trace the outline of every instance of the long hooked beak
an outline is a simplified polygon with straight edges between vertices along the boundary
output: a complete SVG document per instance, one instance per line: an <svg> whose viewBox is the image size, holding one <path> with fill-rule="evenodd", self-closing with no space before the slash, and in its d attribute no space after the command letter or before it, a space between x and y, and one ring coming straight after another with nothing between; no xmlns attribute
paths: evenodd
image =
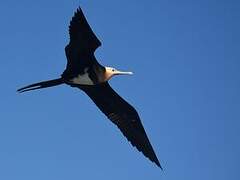
<svg viewBox="0 0 240 180"><path fill-rule="evenodd" d="M119 71L118 70L113 74L120 75L133 75L133 72L129 72Z"/></svg>

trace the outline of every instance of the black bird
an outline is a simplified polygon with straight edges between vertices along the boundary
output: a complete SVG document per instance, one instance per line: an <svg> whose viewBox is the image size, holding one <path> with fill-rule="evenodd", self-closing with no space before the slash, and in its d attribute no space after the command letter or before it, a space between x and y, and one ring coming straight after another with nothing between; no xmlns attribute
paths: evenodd
<svg viewBox="0 0 240 180"><path fill-rule="evenodd" d="M111 87L108 82L114 75L131 75L133 72L123 72L110 67L104 67L98 63L94 55L95 50L102 44L93 32L88 23L80 7L79 7L71 20L69 28L70 40L69 44L65 47L65 51L67 59L67 66L60 78L41 82L30 85L17 90L20 93L32 90L59 85L64 83L82 90L88 95L102 112L120 129L123 134L131 143L134 146L158 166L162 169L158 159L152 147L141 122L137 111L127 102L116 93Z"/></svg>

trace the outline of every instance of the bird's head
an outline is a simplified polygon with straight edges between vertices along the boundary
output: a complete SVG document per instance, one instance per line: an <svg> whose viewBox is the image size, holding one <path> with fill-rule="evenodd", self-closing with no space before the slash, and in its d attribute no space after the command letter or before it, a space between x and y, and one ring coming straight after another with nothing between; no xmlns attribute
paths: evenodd
<svg viewBox="0 0 240 180"><path fill-rule="evenodd" d="M118 75L132 75L133 73L132 72L128 72L120 71L114 68L110 67L105 67L106 71L105 72L105 80L107 81L113 77L113 76Z"/></svg>

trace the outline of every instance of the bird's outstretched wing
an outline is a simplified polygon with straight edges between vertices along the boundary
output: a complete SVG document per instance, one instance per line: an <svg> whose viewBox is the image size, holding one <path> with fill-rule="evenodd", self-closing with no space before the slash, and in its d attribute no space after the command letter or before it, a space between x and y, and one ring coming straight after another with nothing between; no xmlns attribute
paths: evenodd
<svg viewBox="0 0 240 180"><path fill-rule="evenodd" d="M87 21L85 17L81 8L79 7L75 13L70 23L69 29L70 41L69 45L73 46L72 47L80 49L82 51L94 52L100 45L101 47L101 43L92 30Z"/></svg>
<svg viewBox="0 0 240 180"><path fill-rule="evenodd" d="M107 82L105 83L93 86L77 86L81 89L87 94L104 114L115 124L116 124L121 131L124 135L131 143L134 146L158 166L161 168L159 161L151 145L138 115L137 111L114 91Z"/></svg>
<svg viewBox="0 0 240 180"><path fill-rule="evenodd" d="M65 51L67 59L67 67L64 73L65 74L73 74L84 73L84 69L87 67L91 66L93 63L97 64L97 62L94 56L94 52L100 45L101 47L101 43L92 30L85 17L81 8L79 7L72 18L72 19L69 26L69 30L70 40L69 44L65 47Z"/></svg>

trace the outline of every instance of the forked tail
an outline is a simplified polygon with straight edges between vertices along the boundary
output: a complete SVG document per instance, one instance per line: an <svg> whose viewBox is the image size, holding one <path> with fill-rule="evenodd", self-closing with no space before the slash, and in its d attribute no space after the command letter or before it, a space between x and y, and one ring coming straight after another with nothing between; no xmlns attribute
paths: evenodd
<svg viewBox="0 0 240 180"><path fill-rule="evenodd" d="M44 88L46 88L59 85L64 83L63 79L61 78L57 79L55 79L41 82L29 85L24 87L17 90L17 92L22 93L28 91L39 89Z"/></svg>

